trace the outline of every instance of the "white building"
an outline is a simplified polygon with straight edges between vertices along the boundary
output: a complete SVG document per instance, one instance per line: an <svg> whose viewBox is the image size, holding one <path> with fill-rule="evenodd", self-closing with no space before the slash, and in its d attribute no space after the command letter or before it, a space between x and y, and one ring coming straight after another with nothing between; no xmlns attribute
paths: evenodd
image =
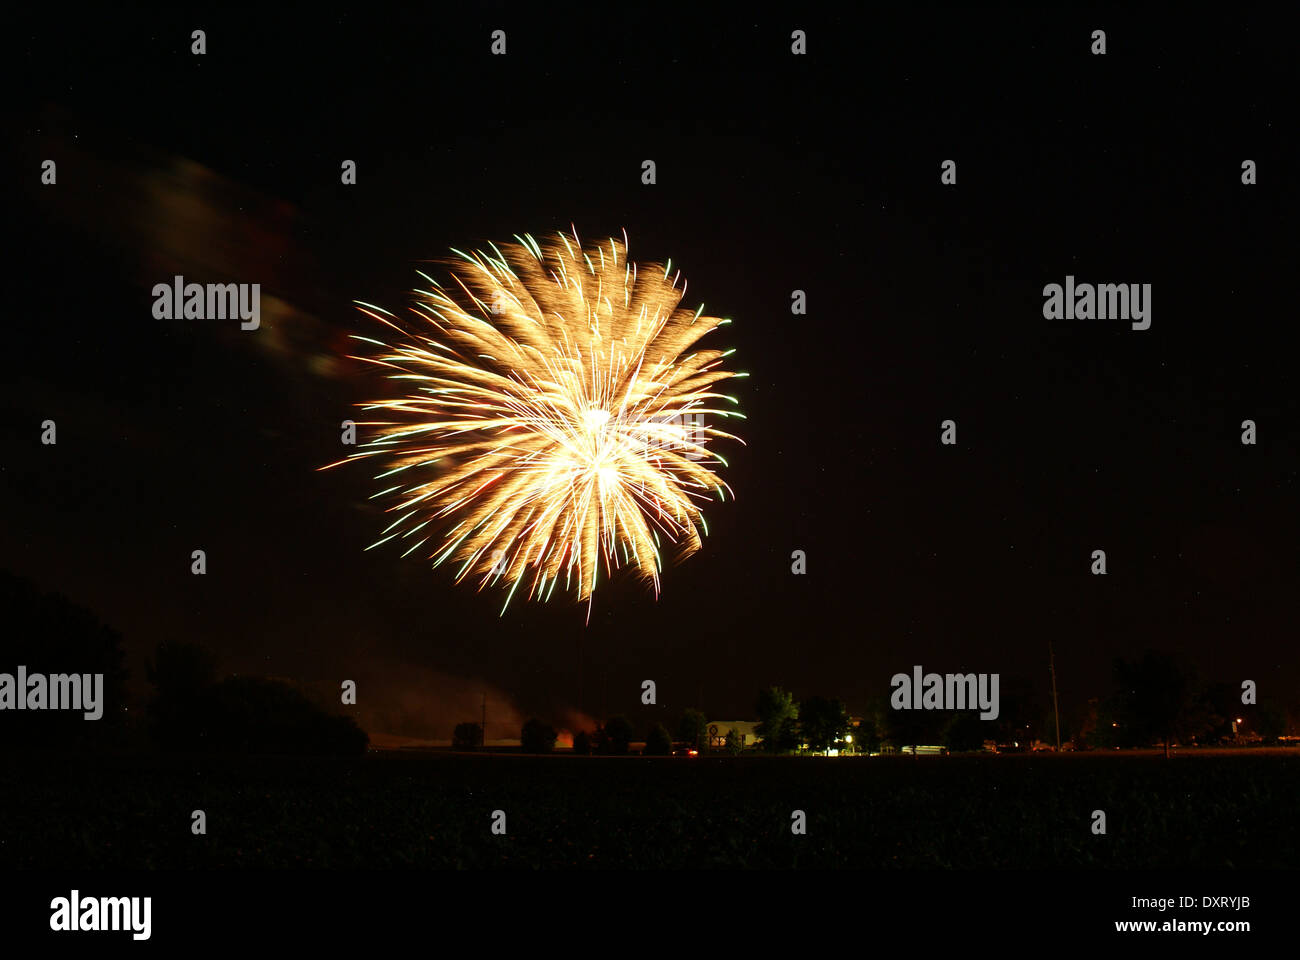
<svg viewBox="0 0 1300 960"><path fill-rule="evenodd" d="M707 744L712 749L725 749L728 732L733 729L739 734L741 747L749 747L761 741L762 737L756 733L757 721L739 721L709 720L707 727Z"/></svg>

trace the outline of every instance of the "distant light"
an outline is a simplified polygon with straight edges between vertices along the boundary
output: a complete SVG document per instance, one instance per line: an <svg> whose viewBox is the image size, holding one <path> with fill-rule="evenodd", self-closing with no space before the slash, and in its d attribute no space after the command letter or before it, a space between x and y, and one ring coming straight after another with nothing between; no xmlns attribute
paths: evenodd
<svg viewBox="0 0 1300 960"><path fill-rule="evenodd" d="M1243 718L1237 718L1236 721L1239 724L1244 722Z"/></svg>
<svg viewBox="0 0 1300 960"><path fill-rule="evenodd" d="M852 743L853 739L852 735L846 735L844 739L846 743Z"/></svg>

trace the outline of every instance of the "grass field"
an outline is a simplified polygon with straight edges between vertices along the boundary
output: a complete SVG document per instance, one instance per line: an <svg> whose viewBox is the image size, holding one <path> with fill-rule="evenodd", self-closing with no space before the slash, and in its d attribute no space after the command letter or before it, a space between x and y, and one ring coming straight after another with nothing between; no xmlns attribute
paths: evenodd
<svg viewBox="0 0 1300 960"><path fill-rule="evenodd" d="M1141 755L694 759L470 756L412 752L375 752L358 759L61 757L38 764L11 756L0 771L0 868L18 868L639 868L850 867L861 868L1293 868L1300 858L1300 755L1159 756ZM207 836L191 835L191 810L207 812ZM807 835L791 835L791 811L806 811ZM491 813L505 810L507 835L490 834ZM1106 811L1107 835L1093 836L1091 813Z"/></svg>

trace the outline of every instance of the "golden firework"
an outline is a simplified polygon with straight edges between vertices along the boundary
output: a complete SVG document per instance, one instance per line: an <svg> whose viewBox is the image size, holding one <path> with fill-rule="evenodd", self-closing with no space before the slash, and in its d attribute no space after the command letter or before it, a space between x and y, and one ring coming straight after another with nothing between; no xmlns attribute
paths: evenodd
<svg viewBox="0 0 1300 960"><path fill-rule="evenodd" d="M527 235L487 252L456 252L446 284L420 273L431 286L417 293L410 326L380 307L358 302L359 310L399 334L385 341L354 337L374 348L370 356L354 357L382 368L390 380L401 384L400 396L360 404L366 410L384 411L385 420L357 421L374 432L347 460L372 458L385 466L376 479L393 482L374 496L391 501L388 511L397 515L377 543L412 540L404 556L434 540L430 560L458 562L457 581L474 574L482 587L499 581L509 588L506 605L522 582L529 598L549 598L558 582L590 602L602 566L607 577L623 566L633 567L659 591L662 545L674 546L681 558L698 550L707 527L699 504L732 492L712 469L725 461L707 446L712 439L735 437L705 424L706 418L742 417L718 402L738 403L712 388L726 378L746 376L721 368L730 351L695 346L714 329L730 322L681 307L686 287L669 264L637 264L627 259L627 237L584 249L574 233L543 245Z"/></svg>

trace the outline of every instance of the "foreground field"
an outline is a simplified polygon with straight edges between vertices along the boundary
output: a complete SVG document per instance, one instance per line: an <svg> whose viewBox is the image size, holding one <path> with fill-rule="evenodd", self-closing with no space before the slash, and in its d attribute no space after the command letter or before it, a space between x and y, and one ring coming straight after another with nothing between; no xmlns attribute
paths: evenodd
<svg viewBox="0 0 1300 960"><path fill-rule="evenodd" d="M686 759L463 756L426 753L373 753L359 759L61 758L45 764L9 757L0 774L0 868L283 868L489 867L686 868L798 867L1015 868L1292 868L1300 855L1300 755L1179 756L1119 755L809 759L801 758ZM806 811L807 835L793 836L790 827L792 810ZM206 811L207 835L191 835L191 811ZM494 809L506 812L506 836L489 832ZM1106 836L1091 833L1093 810L1106 812Z"/></svg>

